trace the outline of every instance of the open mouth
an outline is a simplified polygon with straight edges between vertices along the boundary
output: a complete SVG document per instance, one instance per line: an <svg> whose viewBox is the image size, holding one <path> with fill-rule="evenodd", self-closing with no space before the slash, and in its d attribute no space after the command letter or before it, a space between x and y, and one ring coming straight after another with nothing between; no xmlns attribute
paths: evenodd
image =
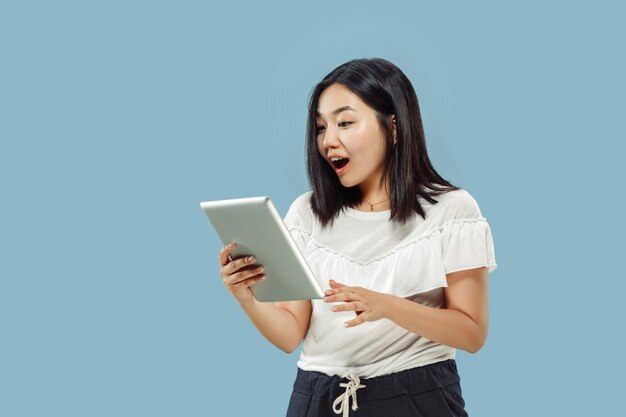
<svg viewBox="0 0 626 417"><path fill-rule="evenodd" d="M335 169L340 169L347 165L347 164L349 161L349 159L347 158L342 158L340 159L331 161L331 162Z"/></svg>

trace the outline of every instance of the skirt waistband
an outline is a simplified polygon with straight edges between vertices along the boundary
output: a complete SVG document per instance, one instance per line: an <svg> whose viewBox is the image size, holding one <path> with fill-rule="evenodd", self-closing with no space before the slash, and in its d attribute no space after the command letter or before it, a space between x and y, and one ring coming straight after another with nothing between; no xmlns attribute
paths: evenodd
<svg viewBox="0 0 626 417"><path fill-rule="evenodd" d="M361 378L359 383L365 387L358 389L358 402L364 402L378 400L395 397L402 394L414 395L439 388L443 386L455 383L460 381L455 359L448 359L435 363L417 367L386 375L372 378ZM336 397L346 391L345 384L350 382L351 378L336 376L330 376L320 372L303 370L298 367L297 376L293 385L294 391L308 395Z"/></svg>

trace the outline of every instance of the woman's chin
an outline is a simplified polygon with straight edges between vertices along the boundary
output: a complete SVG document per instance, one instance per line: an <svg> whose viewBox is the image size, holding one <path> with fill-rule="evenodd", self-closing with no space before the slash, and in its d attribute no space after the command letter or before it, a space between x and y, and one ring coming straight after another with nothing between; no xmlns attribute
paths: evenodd
<svg viewBox="0 0 626 417"><path fill-rule="evenodd" d="M343 187L348 188L352 187L356 185L358 185L353 181L349 181L351 180L344 178L346 177L340 177L339 180Z"/></svg>

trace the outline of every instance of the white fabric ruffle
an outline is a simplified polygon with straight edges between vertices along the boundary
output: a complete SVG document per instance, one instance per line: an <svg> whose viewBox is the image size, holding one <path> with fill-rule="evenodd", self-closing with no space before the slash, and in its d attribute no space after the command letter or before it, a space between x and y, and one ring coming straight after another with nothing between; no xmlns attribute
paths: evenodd
<svg viewBox="0 0 626 417"><path fill-rule="evenodd" d="M420 237L404 243L388 253L370 262L362 263L317 243L307 231L298 227L289 228L291 234L307 261L322 288L328 288L328 282L330 278L350 286L359 286L380 292L392 294L403 298L440 287L447 287L446 274L461 270L487 266L490 272L496 269L494 246L490 228L485 217L473 219L457 219L451 220Z"/></svg>
<svg viewBox="0 0 626 417"><path fill-rule="evenodd" d="M450 221L441 228L441 240L444 264L446 274L457 271L487 266L489 272L494 271L497 266L495 258L495 251L490 226L484 217L473 219L457 219Z"/></svg>

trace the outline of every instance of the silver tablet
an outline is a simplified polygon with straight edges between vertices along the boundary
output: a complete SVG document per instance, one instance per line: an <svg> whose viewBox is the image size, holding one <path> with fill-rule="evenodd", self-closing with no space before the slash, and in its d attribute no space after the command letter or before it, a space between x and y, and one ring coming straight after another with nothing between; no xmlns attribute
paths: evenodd
<svg viewBox="0 0 626 417"><path fill-rule="evenodd" d="M249 287L256 299L263 302L317 299L325 297L323 291L269 197L268 196L247 198L201 202L201 207L224 245L233 241L238 244L231 254L233 260L244 256L253 255L258 259L255 265L263 265L266 279Z"/></svg>

